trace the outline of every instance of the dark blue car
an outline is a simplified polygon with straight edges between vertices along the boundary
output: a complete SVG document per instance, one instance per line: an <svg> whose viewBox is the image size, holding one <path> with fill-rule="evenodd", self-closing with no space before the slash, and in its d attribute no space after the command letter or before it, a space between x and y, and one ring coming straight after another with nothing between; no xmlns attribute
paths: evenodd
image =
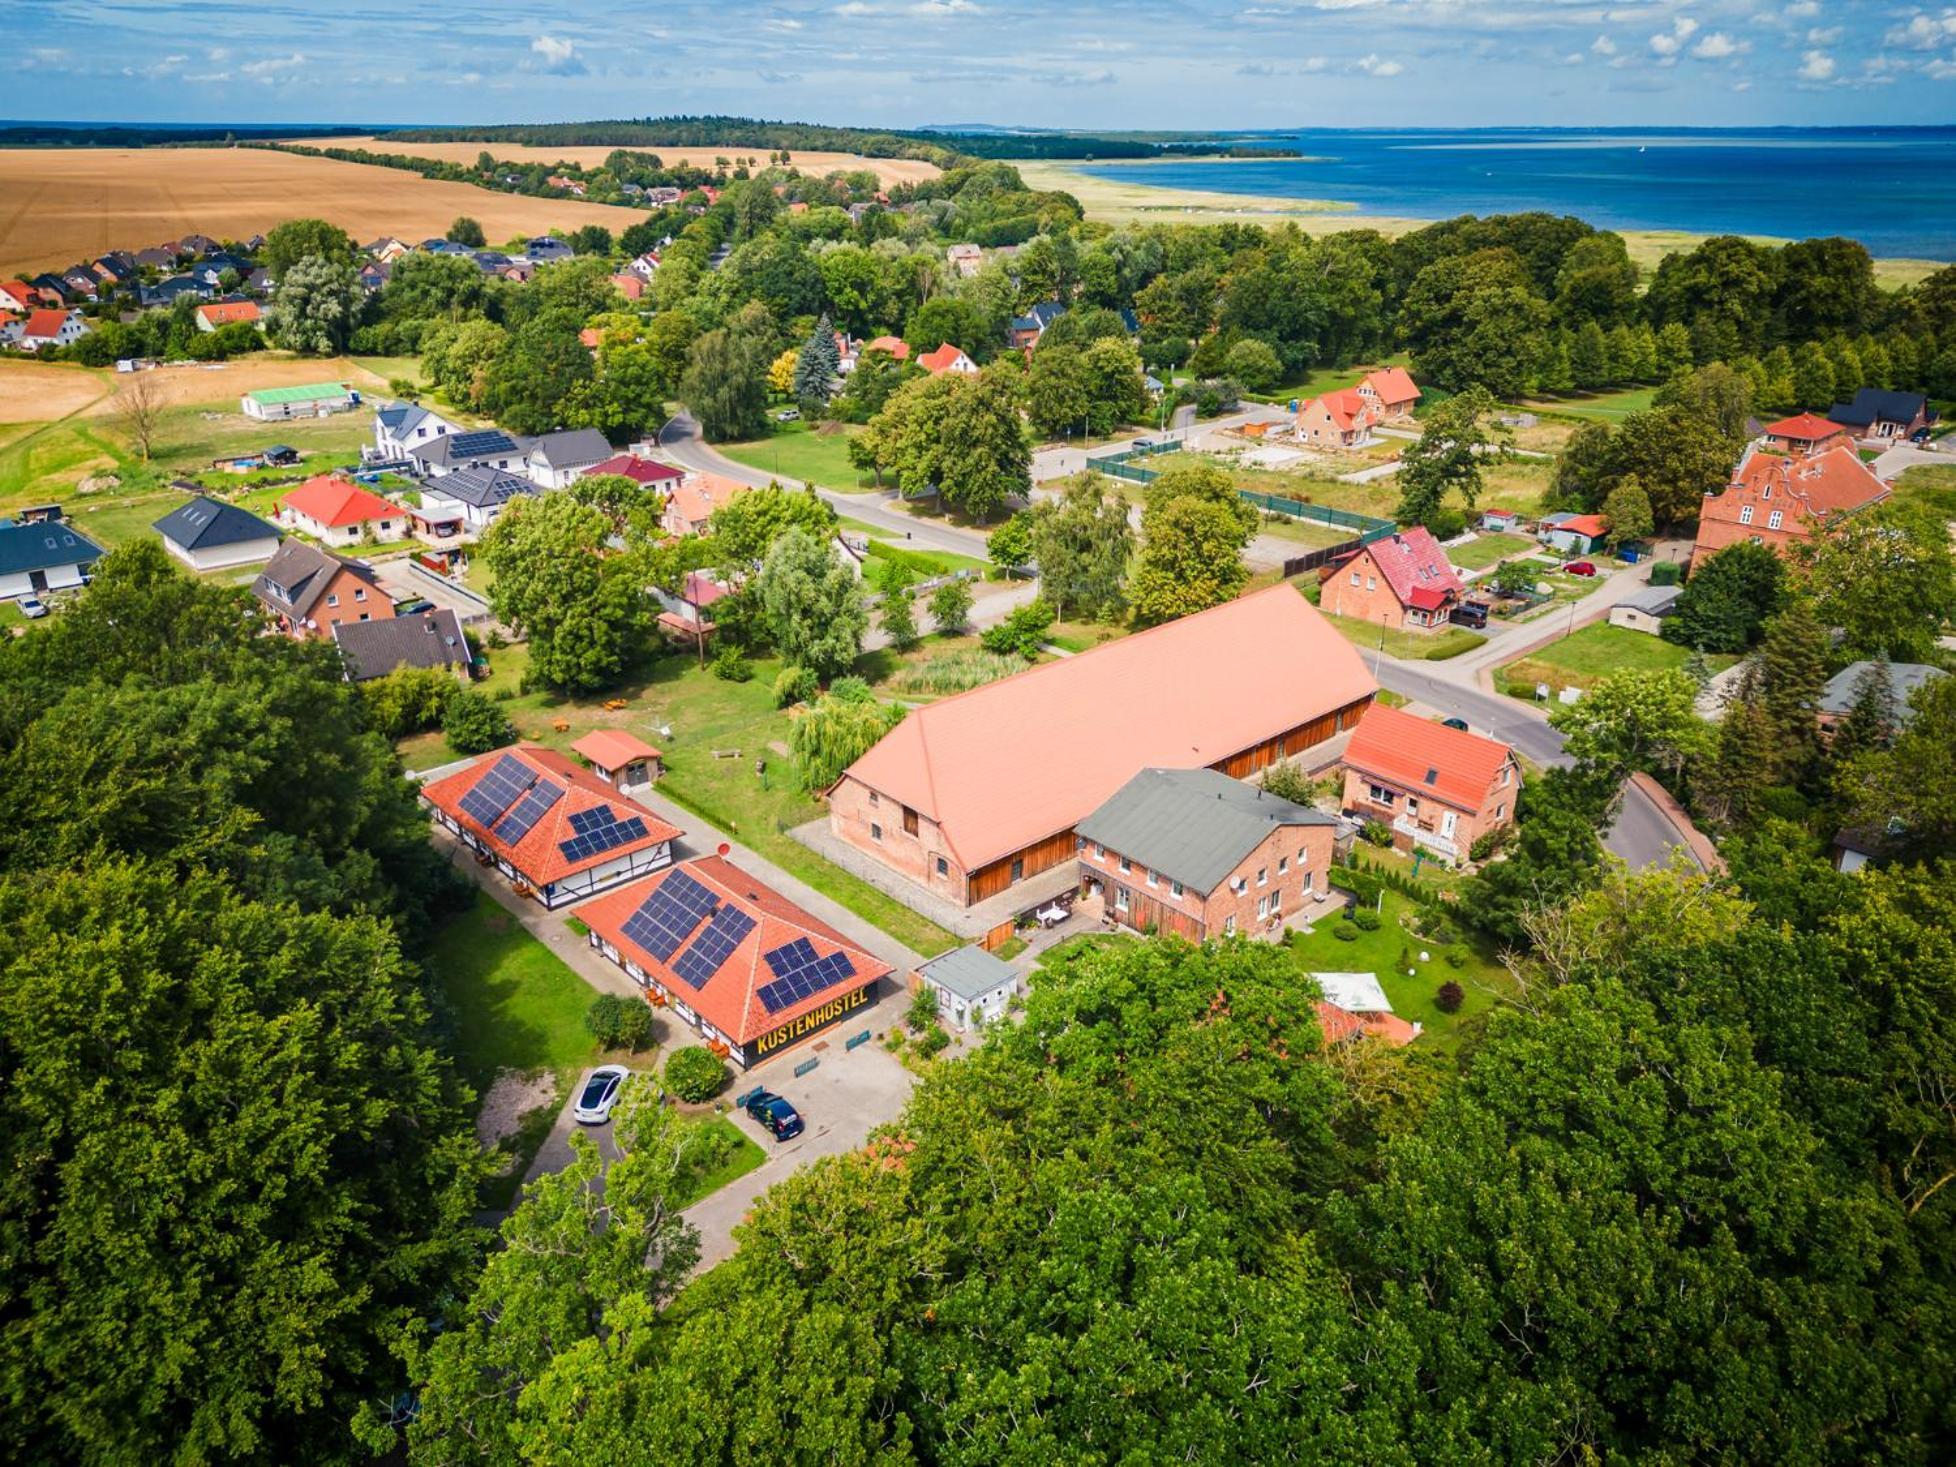
<svg viewBox="0 0 1956 1467"><path fill-rule="evenodd" d="M758 1089L744 1099L744 1107L747 1114L768 1129L777 1141L785 1141L801 1134L805 1128L804 1120L786 1098Z"/></svg>

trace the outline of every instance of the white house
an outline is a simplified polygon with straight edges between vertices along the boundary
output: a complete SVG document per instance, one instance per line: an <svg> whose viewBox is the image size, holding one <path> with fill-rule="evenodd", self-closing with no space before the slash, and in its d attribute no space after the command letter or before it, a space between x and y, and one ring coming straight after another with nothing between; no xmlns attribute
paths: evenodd
<svg viewBox="0 0 1956 1467"><path fill-rule="evenodd" d="M513 498L537 492L531 481L516 474L489 467L468 467L426 481L419 492L423 509L454 509L461 513L464 532L478 534L489 527Z"/></svg>
<svg viewBox="0 0 1956 1467"><path fill-rule="evenodd" d="M916 969L916 985L935 994L940 1018L947 1026L966 1031L1002 1017L1019 986L1019 975L1012 967L981 947L969 946L941 955Z"/></svg>
<svg viewBox="0 0 1956 1467"><path fill-rule="evenodd" d="M91 332L91 328L78 310L39 309L30 313L22 324L16 344L23 350L35 352L68 346Z"/></svg>
<svg viewBox="0 0 1956 1467"><path fill-rule="evenodd" d="M584 428L550 433L528 441L524 472L535 483L544 488L565 488L599 463L613 456L614 451L602 433L594 429Z"/></svg>
<svg viewBox="0 0 1956 1467"><path fill-rule="evenodd" d="M1608 618L1609 624L1655 636L1661 634L1663 620L1675 614L1683 590L1677 586L1652 586L1642 587L1627 595L1612 607Z"/></svg>
<svg viewBox="0 0 1956 1467"><path fill-rule="evenodd" d="M242 395L240 409L245 416L264 421L270 421L306 417L323 417L360 406L360 394L341 383L318 383L256 390Z"/></svg>
<svg viewBox="0 0 1956 1467"><path fill-rule="evenodd" d="M86 581L88 568L104 552L94 543L57 518L28 523L0 522L0 599L12 600L81 585Z"/></svg>
<svg viewBox="0 0 1956 1467"><path fill-rule="evenodd" d="M382 459L391 460L404 458L413 446L437 437L462 432L463 426L426 407L403 402L396 402L382 406L375 413L374 434L376 455Z"/></svg>
<svg viewBox="0 0 1956 1467"><path fill-rule="evenodd" d="M210 571L269 560L278 548L281 533L272 525L234 505L198 495L153 524L169 552L197 571Z"/></svg>
<svg viewBox="0 0 1956 1467"><path fill-rule="evenodd" d="M424 480L438 478L468 468L486 468L515 473L527 472L527 443L514 438L498 429L473 429L435 435L411 445L405 455L413 475Z"/></svg>

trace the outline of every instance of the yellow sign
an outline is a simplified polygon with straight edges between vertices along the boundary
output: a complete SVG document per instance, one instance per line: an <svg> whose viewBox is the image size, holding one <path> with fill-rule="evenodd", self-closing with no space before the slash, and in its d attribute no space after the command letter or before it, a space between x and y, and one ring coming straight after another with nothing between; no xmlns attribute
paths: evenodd
<svg viewBox="0 0 1956 1467"><path fill-rule="evenodd" d="M757 1056L769 1053L831 1022L850 1011L867 1003L871 984L866 984L786 1023L754 1040L751 1047Z"/></svg>

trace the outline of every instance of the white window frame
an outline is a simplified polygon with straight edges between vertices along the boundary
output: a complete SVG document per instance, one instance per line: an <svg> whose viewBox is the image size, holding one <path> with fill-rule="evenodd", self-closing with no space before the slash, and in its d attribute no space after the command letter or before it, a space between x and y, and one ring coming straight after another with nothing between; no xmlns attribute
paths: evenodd
<svg viewBox="0 0 1956 1467"><path fill-rule="evenodd" d="M1256 882L1259 889L1268 885L1268 867L1258 868Z"/></svg>
<svg viewBox="0 0 1956 1467"><path fill-rule="evenodd" d="M1173 881L1171 884L1171 891L1173 896L1178 899L1184 896L1184 885L1178 881Z"/></svg>
<svg viewBox="0 0 1956 1467"><path fill-rule="evenodd" d="M1129 910L1129 894L1126 888L1116 885L1115 890L1115 910L1125 912Z"/></svg>
<svg viewBox="0 0 1956 1467"><path fill-rule="evenodd" d="M1145 882L1150 887L1155 887L1159 885L1158 875L1155 870L1151 868L1147 868L1145 872Z"/></svg>
<svg viewBox="0 0 1956 1467"><path fill-rule="evenodd" d="M1752 524L1754 517L1754 506L1749 504L1741 507L1739 518L1739 523L1746 525Z"/></svg>
<svg viewBox="0 0 1956 1467"><path fill-rule="evenodd" d="M1776 509L1769 513L1767 525L1768 530L1777 530L1782 527L1783 519L1783 512Z"/></svg>

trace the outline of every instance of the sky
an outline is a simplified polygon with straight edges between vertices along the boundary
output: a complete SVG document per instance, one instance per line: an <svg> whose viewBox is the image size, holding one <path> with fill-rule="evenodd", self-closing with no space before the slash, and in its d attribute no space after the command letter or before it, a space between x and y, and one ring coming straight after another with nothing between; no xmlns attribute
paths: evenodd
<svg viewBox="0 0 1956 1467"><path fill-rule="evenodd" d="M703 112L893 128L972 123L1072 128L1229 129L1348 126L1943 124L1956 121L1956 7L1826 0L1180 0L668 0L630 8L591 0L516 5L469 0L0 0L0 23L14 64L3 112L24 120L429 123L569 121Z"/></svg>

